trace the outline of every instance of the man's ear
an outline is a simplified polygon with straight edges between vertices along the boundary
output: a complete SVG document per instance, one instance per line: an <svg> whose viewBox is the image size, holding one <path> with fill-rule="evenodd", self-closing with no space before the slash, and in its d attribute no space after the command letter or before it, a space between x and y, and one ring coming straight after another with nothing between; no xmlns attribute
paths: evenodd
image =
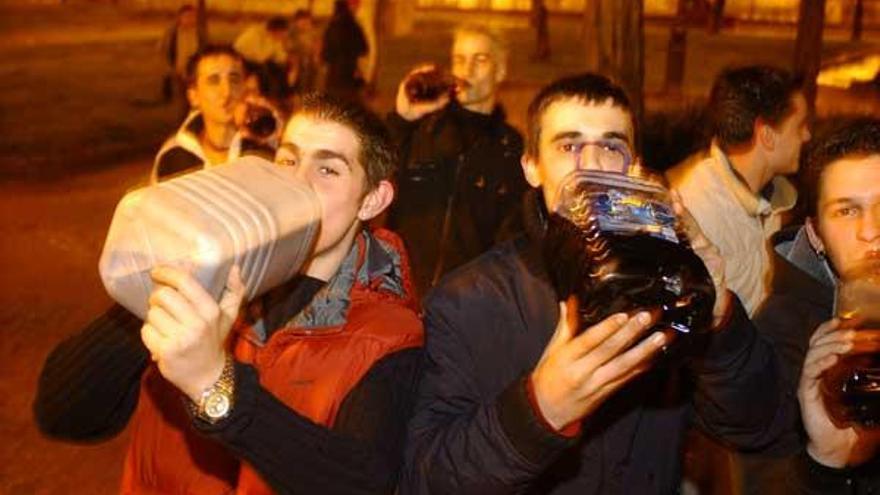
<svg viewBox="0 0 880 495"><path fill-rule="evenodd" d="M198 109L197 101L197 97L196 90L191 86L187 88L186 93L190 108L193 109Z"/></svg>
<svg viewBox="0 0 880 495"><path fill-rule="evenodd" d="M817 254L824 256L826 252L826 249L818 231L818 226L812 217L807 217L804 224L805 231L809 242L811 246Z"/></svg>
<svg viewBox="0 0 880 495"><path fill-rule="evenodd" d="M757 119L754 126L754 133L756 140L756 142L769 151L773 151L775 149L776 139L776 133L772 126L760 119Z"/></svg>
<svg viewBox="0 0 880 495"><path fill-rule="evenodd" d="M496 68L495 79L495 83L499 84L505 80L507 76L508 65L506 56L501 56L498 60Z"/></svg>
<svg viewBox="0 0 880 495"><path fill-rule="evenodd" d="M377 186L367 193L362 201L361 206L358 212L358 219L364 222L371 220L383 212L391 203L394 197L394 188L390 181L382 180Z"/></svg>
<svg viewBox="0 0 880 495"><path fill-rule="evenodd" d="M532 187L537 188L541 186L542 182L540 172L538 168L537 160L526 153L521 158L521 166L526 180Z"/></svg>

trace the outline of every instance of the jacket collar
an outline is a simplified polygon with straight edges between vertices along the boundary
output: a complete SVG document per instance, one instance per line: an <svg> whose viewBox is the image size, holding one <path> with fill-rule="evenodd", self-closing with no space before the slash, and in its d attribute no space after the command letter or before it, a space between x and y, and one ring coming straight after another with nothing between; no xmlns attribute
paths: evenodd
<svg viewBox="0 0 880 495"><path fill-rule="evenodd" d="M726 189L732 192L737 201L750 216L758 217L789 210L794 206L797 199L797 191L793 184L787 179L781 176L774 177L770 182L771 192L769 199L752 192L737 173L726 155L714 141L710 149L710 154L716 163L720 178L724 182Z"/></svg>
<svg viewBox="0 0 880 495"><path fill-rule="evenodd" d="M175 135L175 144L196 156L205 164L206 168L210 166L198 137L204 127L204 121L200 110L192 110L182 124ZM227 157L229 161L241 155L241 137L240 133L236 132L231 141Z"/></svg>
<svg viewBox="0 0 880 495"><path fill-rule="evenodd" d="M273 304L266 298L257 306L252 327L259 341L265 341L273 329L268 327L268 321L285 321L284 327L304 334L323 333L334 330L341 330L347 320L354 293L368 292L399 300L403 303L414 306L414 299L408 279L409 275L400 247L386 239L384 235L377 236L365 229L358 235L336 274L314 295L310 303L297 314L284 318L283 313L290 310L284 308L284 299L277 299L281 304ZM275 313L271 318L263 316Z"/></svg>
<svg viewBox="0 0 880 495"><path fill-rule="evenodd" d="M778 232L773 238L774 249L776 256L775 270L773 282L773 291L777 293L789 293L823 306L831 304L836 300L836 293L838 282L836 275L825 257L817 254L810 244L804 226L793 226Z"/></svg>

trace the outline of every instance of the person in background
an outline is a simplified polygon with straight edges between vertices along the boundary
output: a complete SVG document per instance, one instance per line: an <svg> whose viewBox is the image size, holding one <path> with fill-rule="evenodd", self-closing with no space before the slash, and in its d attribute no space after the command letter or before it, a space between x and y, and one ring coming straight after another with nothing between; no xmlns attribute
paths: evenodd
<svg viewBox="0 0 880 495"><path fill-rule="evenodd" d="M766 66L749 66L726 69L717 76L711 91L707 112L711 123L713 138L707 157L688 159L666 172L671 187L676 189L708 238L717 246L725 260L727 282L732 291L738 295L750 316L754 315L768 293L772 271L769 238L782 227L783 215L794 207L797 197L796 189L785 176L797 173L801 147L810 137L801 79L782 69ZM689 449L700 459L713 458L712 462L693 465L695 471L686 477L703 478L706 484L726 478L738 483L750 458L738 455L696 431L691 434ZM701 474L697 471L709 468L713 472Z"/></svg>
<svg viewBox="0 0 880 495"><path fill-rule="evenodd" d="M196 10L192 5L186 4L179 8L174 22L164 33L159 46L161 55L166 65L166 72L162 80L162 96L164 102L169 103L175 99L179 99L181 106L181 117L185 116L188 110L188 105L186 97L186 66L189 59L198 51L199 47Z"/></svg>
<svg viewBox="0 0 880 495"><path fill-rule="evenodd" d="M290 45L291 67L288 73L288 83L291 93L301 96L318 89L320 62L320 37L314 26L314 20L310 12L304 9L299 9L293 15L293 26L290 37Z"/></svg>
<svg viewBox="0 0 880 495"><path fill-rule="evenodd" d="M399 85L395 109L386 120L401 151L401 168L398 175L399 199L389 214L389 225L400 233L410 248L418 290L424 293L446 273L490 248L500 235L506 219L519 217L517 211L527 186L519 162L523 149L522 136L506 120L506 115L498 99L499 86L507 76L508 51L503 39L495 32L480 26L465 25L455 29L451 52L451 74L458 82L453 96L446 90L431 101L411 101L406 89L413 79L438 68L432 65L419 67L410 72Z"/></svg>
<svg viewBox="0 0 880 495"><path fill-rule="evenodd" d="M207 46L192 57L187 65L187 97L192 110L174 135L167 139L155 157L150 179L154 183L179 174L224 164L244 154L252 154L271 158L274 153L274 144L280 129L273 136L265 137L252 136L245 126L247 107L251 105L259 106L273 113L275 120L279 122L279 117L268 102L256 95L249 94L245 86L246 74L244 63L240 55L228 46Z"/></svg>
<svg viewBox="0 0 880 495"><path fill-rule="evenodd" d="M377 19L380 0L356 0L348 2L364 34L367 45L367 53L358 60L358 69L364 81L364 90L367 95L375 95L378 69L378 48L379 44L378 36L383 33L377 32Z"/></svg>
<svg viewBox="0 0 880 495"><path fill-rule="evenodd" d="M274 16L263 23L253 24L244 30L236 39L233 46L246 62L248 71L258 77L261 93L272 100L280 101L286 97L288 63L289 59L288 46L288 37L289 23L284 17Z"/></svg>
<svg viewBox="0 0 880 495"><path fill-rule="evenodd" d="M110 438L128 427L131 439L124 467L121 493L171 493L226 494L310 493L393 494L402 460L406 424L419 374L423 336L402 243L392 232L365 226L393 200L394 191L390 182L396 162L394 147L380 119L359 105L318 95L307 97L287 125L275 160L281 175L310 184L322 206L320 232L302 272L241 310L245 290L235 267L231 271L224 294L216 302L187 271L169 266L157 267L151 274L156 283L145 322L117 305L57 346L44 363L34 406L36 422L45 434L65 441L92 442Z"/></svg>
<svg viewBox="0 0 880 495"><path fill-rule="evenodd" d="M836 318L835 297L843 274L868 264L880 265L880 119L858 118L835 123L819 134L806 153L804 164L804 197L808 216L804 224L782 230L774 238L775 269L772 289L766 303L754 318L759 331L771 339L781 357L788 381L789 397L799 399L801 418L790 425L790 432L782 441L757 455L746 471L748 493L772 493L849 494L880 493L880 459L876 456L880 445L880 430L832 422L821 390L825 372L850 352L880 352L880 328L867 328L854 332L842 329L840 319Z"/></svg>
<svg viewBox="0 0 880 495"><path fill-rule="evenodd" d="M802 81L785 70L766 66L751 66L724 70L716 79L711 92L708 109L714 135L709 157L699 161L689 160L667 171L670 185L680 193L685 205L692 213L709 239L718 247L725 260L729 287L740 297L750 315L754 315L767 293L772 273L768 242L770 237L781 228L783 214L794 206L797 196L795 188L784 176L797 173L801 148L810 138L806 101L802 91Z"/></svg>
<svg viewBox="0 0 880 495"><path fill-rule="evenodd" d="M354 16L352 5L357 0L335 0L333 14L325 29L321 49L321 58L326 67L325 91L338 97L357 101L360 97L359 93L364 81L358 70L358 60L367 54L369 48L363 31Z"/></svg>

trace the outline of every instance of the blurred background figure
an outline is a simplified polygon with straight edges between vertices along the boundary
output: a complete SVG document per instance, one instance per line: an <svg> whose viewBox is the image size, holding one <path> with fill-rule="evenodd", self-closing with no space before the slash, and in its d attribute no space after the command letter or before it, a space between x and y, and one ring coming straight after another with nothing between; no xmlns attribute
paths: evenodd
<svg viewBox="0 0 880 495"><path fill-rule="evenodd" d="M374 95L377 89L377 80L379 56L379 42L378 37L382 35L378 30L377 24L381 0L349 0L349 4L364 34L367 44L367 54L359 59L358 69L364 81L364 90L367 96Z"/></svg>
<svg viewBox="0 0 880 495"><path fill-rule="evenodd" d="M199 46L196 9L191 5L186 4L180 7L173 23L168 27L160 41L160 52L166 65L166 72L163 76L161 90L163 102L169 103L176 99L180 106L181 119L185 116L188 110L188 105L185 94L186 86L186 65L188 61L198 50Z"/></svg>
<svg viewBox="0 0 880 495"><path fill-rule="evenodd" d="M398 198L389 215L390 225L407 241L417 286L422 294L445 273L475 257L493 245L501 230L504 219L520 217L515 212L527 187L520 163L524 143L520 133L507 122L505 112L498 100L499 85L506 79L508 54L505 41L495 32L478 25L465 25L455 30L451 53L451 75L431 64L413 69L399 85L395 111L389 115L388 122L401 153L401 165L398 177ZM418 86L417 80L433 73L442 85L447 78L447 88L423 101L408 88Z"/></svg>
<svg viewBox="0 0 880 495"><path fill-rule="evenodd" d="M708 158L701 160L689 160L667 172L670 183L681 194L684 204L694 216L707 236L719 249L725 261L727 282L743 303L750 315L754 315L767 294L772 270L768 246L770 237L781 228L783 215L794 207L797 197L796 187L784 176L795 174L798 170L801 147L810 137L802 79L783 69L767 66L750 66L725 70L716 79L709 99L708 110L714 135Z"/></svg>
<svg viewBox="0 0 880 495"><path fill-rule="evenodd" d="M298 9L293 16L293 26L290 32L290 67L288 71L288 86L292 94L301 95L318 89L320 65L320 34L314 26L314 20L310 12L304 9Z"/></svg>
<svg viewBox="0 0 880 495"><path fill-rule="evenodd" d="M356 5L356 0L336 0L334 4L334 11L325 30L321 50L321 58L326 66L326 74L325 91L329 94L345 99L354 100L359 99L359 91L364 83L363 76L359 73L358 60L368 53L367 41L363 31L354 16L352 4Z"/></svg>
<svg viewBox="0 0 880 495"><path fill-rule="evenodd" d="M276 16L269 19L264 23L254 24L245 29L236 39L233 45L234 49L242 56L250 73L257 76L261 93L272 99L280 100L286 97L288 57L288 35L289 23L284 17Z"/></svg>
<svg viewBox="0 0 880 495"><path fill-rule="evenodd" d="M797 197L795 186L783 176L797 173L801 147L810 137L802 80L784 69L767 66L749 66L726 69L716 78L710 96L707 110L713 134L709 153L702 152L667 171L671 186L679 192L685 205L725 260L725 275L728 286L740 299L751 317L756 313L768 292L773 269L768 239L782 227L782 216L794 207ZM689 455L715 461L692 464L708 471L687 473L689 478L706 488L749 483L744 478L750 459L727 449L694 429L689 440Z"/></svg>
<svg viewBox="0 0 880 495"><path fill-rule="evenodd" d="M255 154L271 159L274 154L274 143L280 130L279 117L269 102L257 95L248 93L245 82L246 72L242 57L228 45L207 46L191 58L187 66L187 98L192 109L175 134L166 140L155 158L150 182L156 182L179 174L223 164L244 154ZM252 115L256 109L262 109L264 114L262 124L256 125L260 115Z"/></svg>

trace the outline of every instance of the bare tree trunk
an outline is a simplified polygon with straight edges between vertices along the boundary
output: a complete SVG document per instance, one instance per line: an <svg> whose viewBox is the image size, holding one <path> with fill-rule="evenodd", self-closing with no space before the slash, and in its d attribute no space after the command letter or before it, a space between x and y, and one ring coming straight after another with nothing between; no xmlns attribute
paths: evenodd
<svg viewBox="0 0 880 495"><path fill-rule="evenodd" d="M864 0L856 0L854 6L853 23L851 37L851 41L860 41L862 37L864 9Z"/></svg>
<svg viewBox="0 0 880 495"><path fill-rule="evenodd" d="M723 22L724 16L725 0L714 0L711 13L709 20L708 32L711 34L716 34L720 32Z"/></svg>
<svg viewBox="0 0 880 495"><path fill-rule="evenodd" d="M543 61L549 60L550 56L549 30L548 25L548 12L544 0L532 0L531 5L531 25L535 29L536 41L535 51L533 55L534 60Z"/></svg>
<svg viewBox="0 0 880 495"><path fill-rule="evenodd" d="M588 70L608 76L618 82L626 91L631 101L632 109L637 122L641 122L643 113L644 47L643 24L643 0L587 0L584 15L584 44L586 51L586 65Z"/></svg>
<svg viewBox="0 0 880 495"><path fill-rule="evenodd" d="M670 31L670 35L668 44L665 85L665 92L674 95L680 95L683 83L686 59L687 33L685 14L685 0L678 0L677 14Z"/></svg>
<svg viewBox="0 0 880 495"><path fill-rule="evenodd" d="M601 72L600 65L601 39L599 29L601 18L601 0L585 0L582 35L585 51L585 63L588 71L597 72Z"/></svg>
<svg viewBox="0 0 880 495"><path fill-rule="evenodd" d="M383 49L386 36L391 32L391 18L389 0L377 0L374 14L375 46L371 49L375 50L375 56L372 83L372 90L375 94L379 85L379 75L381 70L383 59Z"/></svg>
<svg viewBox="0 0 880 495"><path fill-rule="evenodd" d="M794 58L794 71L804 77L804 94L806 98L810 117L814 115L817 90L816 79L818 75L820 66L825 8L825 0L801 0L800 4L797 35Z"/></svg>
<svg viewBox="0 0 880 495"><path fill-rule="evenodd" d="M198 0L196 7L197 19L197 33L198 45L200 49L204 48L208 43L207 15L206 0Z"/></svg>
<svg viewBox="0 0 880 495"><path fill-rule="evenodd" d="M640 129L643 118L644 47L643 14L643 0L623 0L620 22L621 28L620 42L616 46L616 58L619 69L618 74L619 81L630 97L634 115ZM636 142L640 142L638 136Z"/></svg>

